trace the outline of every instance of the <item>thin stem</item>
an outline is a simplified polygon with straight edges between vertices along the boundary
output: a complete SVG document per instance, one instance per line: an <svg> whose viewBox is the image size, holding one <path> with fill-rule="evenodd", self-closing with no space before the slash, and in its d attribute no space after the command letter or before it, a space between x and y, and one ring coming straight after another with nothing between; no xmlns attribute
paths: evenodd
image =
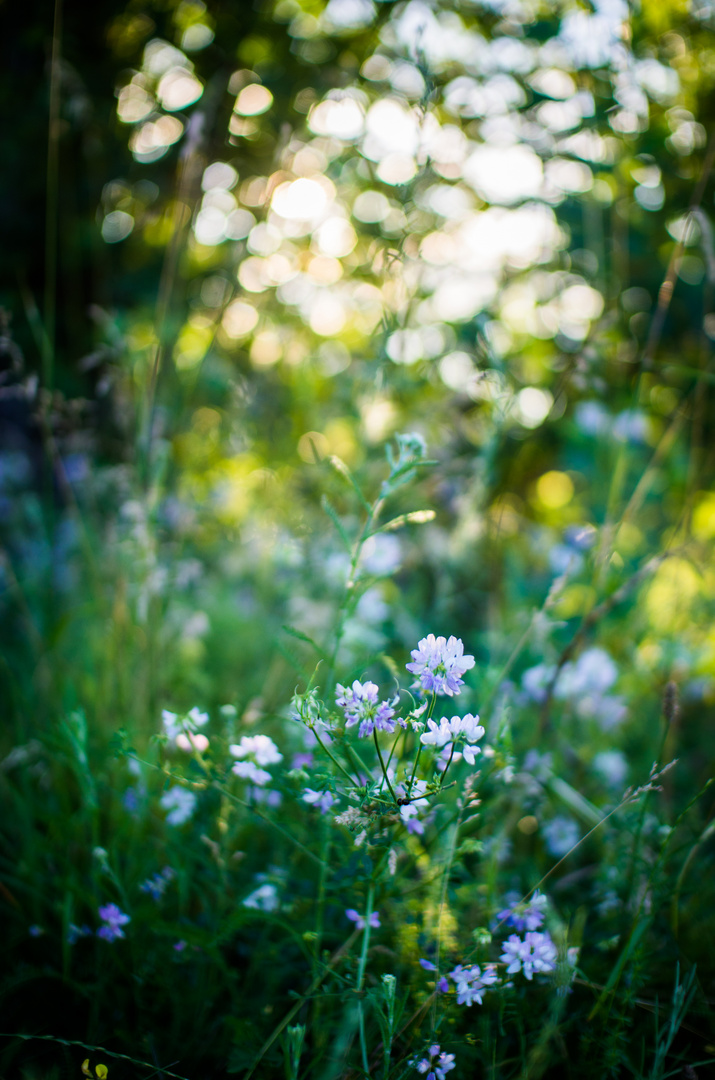
<svg viewBox="0 0 715 1080"><path fill-rule="evenodd" d="M407 797L410 797L422 749L422 744L421 741L419 743L411 777L409 783L407 791ZM436 692L433 690L431 700L426 717L426 721L431 719L436 701Z"/></svg>
<svg viewBox="0 0 715 1080"><path fill-rule="evenodd" d="M359 783L355 780L338 760L325 743L321 739L316 728L312 728L313 732L319 744L324 751L331 759L336 766L350 782L354 787L360 787Z"/></svg>
<svg viewBox="0 0 715 1080"><path fill-rule="evenodd" d="M375 886L371 879L368 887L367 904L365 915L365 927L363 933L362 948L358 967L357 992L361 992L364 980L371 929L371 918L373 911ZM364 1071L369 1076L369 1064L365 1034L363 1003L361 999L359 1007L360 1040Z"/></svg>
<svg viewBox="0 0 715 1080"><path fill-rule="evenodd" d="M383 759L377 735L377 729L373 727L373 737L379 761L383 774L383 776L386 782L391 795L395 803L397 803L397 799L389 778Z"/></svg>
<svg viewBox="0 0 715 1080"><path fill-rule="evenodd" d="M445 778L453 759L455 753L456 745L456 741L452 741L452 748L450 757L440 779L440 785L439 790L441 791L443 787Z"/></svg>

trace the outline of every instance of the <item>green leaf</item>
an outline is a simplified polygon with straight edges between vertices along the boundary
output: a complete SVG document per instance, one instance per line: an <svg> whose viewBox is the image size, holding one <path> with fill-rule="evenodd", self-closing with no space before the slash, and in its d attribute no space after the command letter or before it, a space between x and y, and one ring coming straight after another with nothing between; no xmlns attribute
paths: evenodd
<svg viewBox="0 0 715 1080"><path fill-rule="evenodd" d="M324 493L321 499L321 505L326 514L329 516L342 540L348 552L352 552L352 543L344 528L335 509L327 496Z"/></svg>

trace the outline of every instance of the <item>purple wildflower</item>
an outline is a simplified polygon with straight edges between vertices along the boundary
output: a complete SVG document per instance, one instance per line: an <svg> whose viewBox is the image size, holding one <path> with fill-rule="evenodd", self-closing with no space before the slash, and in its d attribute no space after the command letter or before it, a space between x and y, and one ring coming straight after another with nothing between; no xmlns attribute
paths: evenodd
<svg viewBox="0 0 715 1080"><path fill-rule="evenodd" d="M422 1074L427 1073L426 1080L445 1080L445 1074L455 1068L454 1055L441 1052L439 1044L434 1044L429 1047L428 1056L420 1060L414 1059L413 1063L418 1072Z"/></svg>
<svg viewBox="0 0 715 1080"><path fill-rule="evenodd" d="M482 1004L484 991L499 981L494 965L486 965L483 971L477 964L465 968L459 965L448 975L454 980L457 994L457 1004L470 1006L475 1002Z"/></svg>
<svg viewBox="0 0 715 1080"><path fill-rule="evenodd" d="M527 932L523 941L516 935L511 935L504 944L501 960L507 964L507 974L514 974L522 970L527 980L531 981L535 972L550 972L556 969L557 949L548 933L532 932Z"/></svg>
<svg viewBox="0 0 715 1080"><path fill-rule="evenodd" d="M544 912L548 904L547 897L537 890L527 904L520 904L518 900L507 897L511 905L498 913L497 917L500 922L505 921L508 925L513 926L518 932L536 930L542 925L544 918Z"/></svg>
<svg viewBox="0 0 715 1080"><path fill-rule="evenodd" d="M334 795L328 791L319 792L309 788L306 788L301 800L310 805L315 806L324 816L337 800Z"/></svg>
<svg viewBox="0 0 715 1080"><path fill-rule="evenodd" d="M461 676L476 664L473 656L464 654L463 641L453 636L448 639L431 634L419 641L417 649L410 651L413 662L406 665L407 670L417 677L413 686L426 692L452 696L458 694L464 682Z"/></svg>
<svg viewBox="0 0 715 1080"><path fill-rule="evenodd" d="M360 726L358 733L359 737L369 737L375 729L393 733L397 724L405 728L407 722L396 717L394 708L398 703L400 697L396 696L390 701L379 702L377 685L369 681L362 684L356 679L350 688L338 684L336 691L336 703L344 709L347 729L359 722Z"/></svg>
<svg viewBox="0 0 715 1080"><path fill-rule="evenodd" d="M97 936L109 942L126 937L122 927L131 921L129 916L122 912L116 904L112 903L99 907L98 912L100 918L104 924L97 931Z"/></svg>
<svg viewBox="0 0 715 1080"><path fill-rule="evenodd" d="M355 923L357 929L365 929L366 925L365 917L361 915L354 909L347 909L345 912L347 918ZM370 916L369 923L372 928L380 928L380 923L379 914L376 912L372 912Z"/></svg>

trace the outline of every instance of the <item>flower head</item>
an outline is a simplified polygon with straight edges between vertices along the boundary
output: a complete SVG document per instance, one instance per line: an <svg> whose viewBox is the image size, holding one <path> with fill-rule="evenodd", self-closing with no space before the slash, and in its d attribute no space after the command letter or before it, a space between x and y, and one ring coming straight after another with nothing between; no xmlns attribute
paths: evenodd
<svg viewBox="0 0 715 1080"><path fill-rule="evenodd" d="M190 819L195 809L197 801L196 797L193 793L178 785L174 785L161 796L160 805L169 812L166 819L169 825L180 826Z"/></svg>
<svg viewBox="0 0 715 1080"><path fill-rule="evenodd" d="M309 788L306 788L302 798L305 803L316 807L320 810L321 814L326 814L337 800L334 795L328 791L319 792Z"/></svg>
<svg viewBox="0 0 715 1080"><path fill-rule="evenodd" d="M508 965L506 969L508 974L515 974L521 970L530 982L534 973L554 971L556 967L557 949L548 933L531 931L526 933L523 941L515 934L510 936L504 944L501 960Z"/></svg>
<svg viewBox="0 0 715 1080"><path fill-rule="evenodd" d="M448 976L454 981L457 994L457 1004L470 1006L475 1002L482 1005L484 991L499 981L494 965L486 965L483 971L478 965L471 965L465 968L459 964Z"/></svg>
<svg viewBox="0 0 715 1080"><path fill-rule="evenodd" d="M344 709L347 729L360 722L358 734L360 738L370 736L375 729L393 733L397 724L405 728L405 721L395 717L395 707L400 699L396 696L390 701L379 701L377 685L369 681L362 683L355 679L351 687L345 687L338 683L336 691L336 704Z"/></svg>
<svg viewBox="0 0 715 1080"><path fill-rule="evenodd" d="M535 931L543 924L544 912L548 904L547 897L537 890L527 904L520 904L516 901L497 914L498 921L504 921L519 931Z"/></svg>
<svg viewBox="0 0 715 1080"><path fill-rule="evenodd" d="M261 788L269 783L272 778L270 773L263 766L277 763L282 761L283 756L273 741L267 736L260 734L253 736L243 736L238 744L230 745L229 750L232 756L240 759L233 766L232 770L234 774L255 784Z"/></svg>
<svg viewBox="0 0 715 1080"><path fill-rule="evenodd" d="M427 1074L426 1080L445 1080L445 1074L455 1068L454 1055L441 1052L439 1044L434 1044L429 1047L426 1057L420 1060L414 1059L413 1063L418 1072L422 1074Z"/></svg>
<svg viewBox="0 0 715 1080"><path fill-rule="evenodd" d="M365 917L361 915L354 909L347 909L345 912L347 918L355 923L357 929L365 929L366 925L366 921ZM379 912L372 912L369 919L369 923L372 928L380 928Z"/></svg>
<svg viewBox="0 0 715 1080"><path fill-rule="evenodd" d="M452 696L458 694L463 684L462 675L474 666L475 661L473 656L464 654L464 646L461 640L453 636L448 639L431 634L419 641L417 649L410 651L413 662L406 665L407 670L417 677L413 686L426 692Z"/></svg>
<svg viewBox="0 0 715 1080"><path fill-rule="evenodd" d="M122 912L116 904L111 903L98 908L98 913L100 918L104 924L97 930L97 936L109 942L126 937L122 927L131 921L129 916Z"/></svg>
<svg viewBox="0 0 715 1080"><path fill-rule="evenodd" d="M243 736L238 745L231 745L228 750L235 758L244 758L248 756L253 756L257 764L263 766L279 763L283 757L274 742L267 736L259 734L254 736Z"/></svg>

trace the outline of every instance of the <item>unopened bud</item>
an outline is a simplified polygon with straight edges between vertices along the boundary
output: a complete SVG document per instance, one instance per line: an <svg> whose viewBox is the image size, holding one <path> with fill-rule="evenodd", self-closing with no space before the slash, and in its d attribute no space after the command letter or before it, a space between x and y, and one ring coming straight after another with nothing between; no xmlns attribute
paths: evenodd
<svg viewBox="0 0 715 1080"><path fill-rule="evenodd" d="M671 725L677 723L680 711L679 706L679 694L677 684L671 680L666 684L663 696L663 714L668 724Z"/></svg>

